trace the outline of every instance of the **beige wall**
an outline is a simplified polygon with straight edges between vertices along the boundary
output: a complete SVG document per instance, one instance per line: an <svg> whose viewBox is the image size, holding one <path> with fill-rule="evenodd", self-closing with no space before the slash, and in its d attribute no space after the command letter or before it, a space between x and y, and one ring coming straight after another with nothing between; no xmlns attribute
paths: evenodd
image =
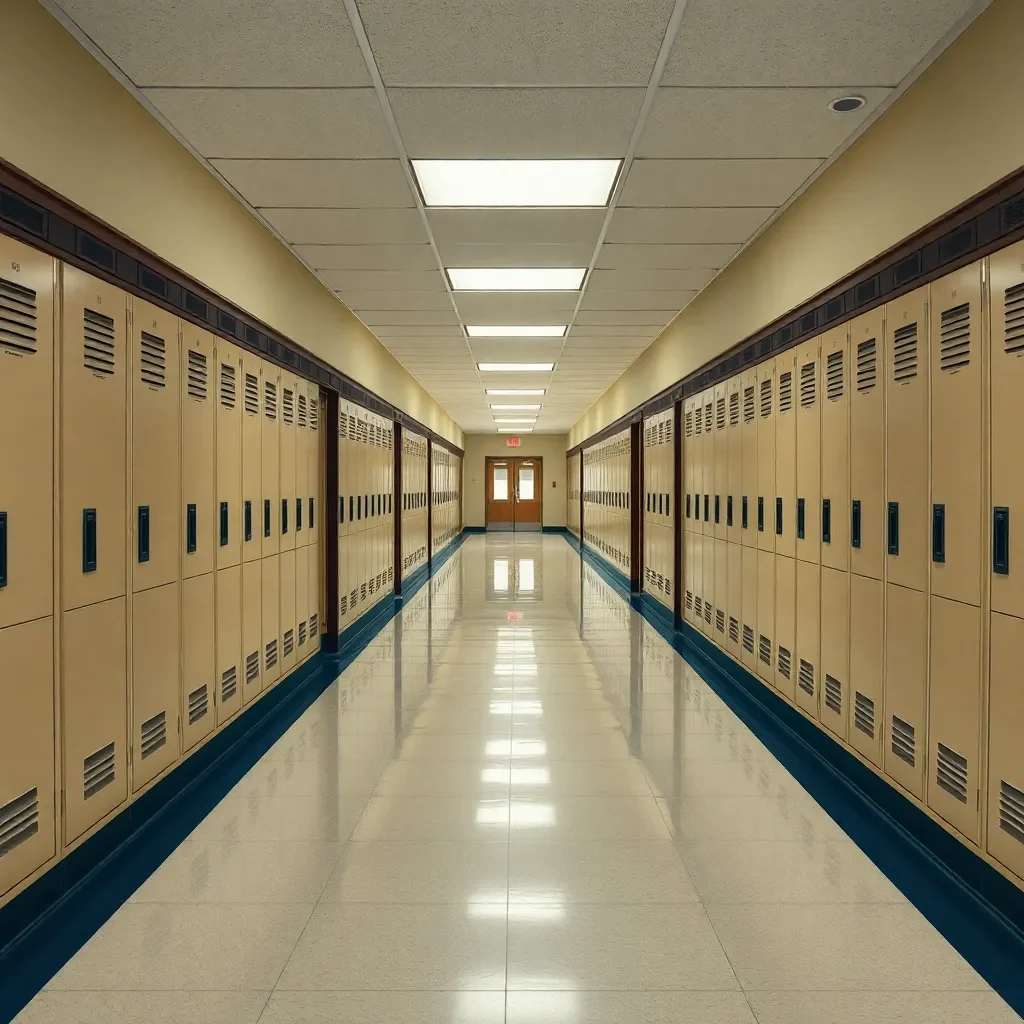
<svg viewBox="0 0 1024 1024"><path fill-rule="evenodd" d="M464 526L485 526L485 460L487 456L507 456L540 457L543 461L543 486L542 519L544 526L561 527L566 524L566 456L567 440L565 434L521 434L521 446L517 449L508 448L505 435L487 434L467 434L464 439L465 456L463 472Z"/></svg>
<svg viewBox="0 0 1024 1024"><path fill-rule="evenodd" d="M461 445L461 430L372 335L303 265L61 27L35 0L0 0L0 35L5 41L0 69L0 93L9 99L0 105L0 157L137 242L447 438Z"/></svg>
<svg viewBox="0 0 1024 1024"><path fill-rule="evenodd" d="M1019 0L997 0L949 47L907 92L753 244L695 300L575 424L568 438L572 446L680 379L1001 178L1024 166L1024 131L1020 131L1020 97L1024 92L1024 64L1019 51L1024 35L1024 4Z"/></svg>

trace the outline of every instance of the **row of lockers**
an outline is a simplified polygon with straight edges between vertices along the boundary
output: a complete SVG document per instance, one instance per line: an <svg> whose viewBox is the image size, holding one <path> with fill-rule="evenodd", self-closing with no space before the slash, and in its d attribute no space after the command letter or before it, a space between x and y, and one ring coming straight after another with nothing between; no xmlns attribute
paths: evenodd
<svg viewBox="0 0 1024 1024"><path fill-rule="evenodd" d="M430 449L431 495L432 504L431 515L431 551L438 552L461 531L461 458L448 450L432 445Z"/></svg>
<svg viewBox="0 0 1024 1024"><path fill-rule="evenodd" d="M628 428L583 452L582 510L583 520L583 539L594 547L628 578L630 574L630 464L630 432Z"/></svg>
<svg viewBox="0 0 1024 1024"><path fill-rule="evenodd" d="M644 419L642 434L643 460L643 539L644 555L642 585L644 590L669 609L674 608L674 577L673 564L675 556L673 507L675 480L675 412L671 408Z"/></svg>
<svg viewBox="0 0 1024 1024"><path fill-rule="evenodd" d="M402 579L406 578L427 561L428 555L427 514L428 446L425 437L410 431L402 431Z"/></svg>

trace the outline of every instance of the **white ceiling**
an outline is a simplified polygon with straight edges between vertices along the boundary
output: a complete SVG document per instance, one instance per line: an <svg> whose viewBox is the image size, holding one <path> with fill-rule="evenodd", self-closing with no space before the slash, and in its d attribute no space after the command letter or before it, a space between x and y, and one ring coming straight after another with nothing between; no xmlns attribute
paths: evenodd
<svg viewBox="0 0 1024 1024"><path fill-rule="evenodd" d="M268 224L366 324L468 433L495 429L484 387L547 387L537 430L565 432L715 274L955 36L987 0L481 0L42 0ZM500 210L424 209L410 178L409 158L620 158L624 169L608 209ZM443 267L579 266L590 268L583 293L452 293ZM468 341L464 324L570 323L567 338L550 341ZM556 361L554 374L479 374L480 361ZM865 108L841 116L827 109L828 100L850 92L866 97Z"/></svg>

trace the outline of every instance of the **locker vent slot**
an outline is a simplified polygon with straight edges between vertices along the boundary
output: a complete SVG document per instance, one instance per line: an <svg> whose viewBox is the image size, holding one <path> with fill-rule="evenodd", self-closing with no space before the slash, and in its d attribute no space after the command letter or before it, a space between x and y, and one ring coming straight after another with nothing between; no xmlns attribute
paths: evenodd
<svg viewBox="0 0 1024 1024"><path fill-rule="evenodd" d="M36 291L0 277L0 347L18 355L32 354L37 351L37 316ZM2 843L2 825L0 822L0 843Z"/></svg>
<svg viewBox="0 0 1024 1024"><path fill-rule="evenodd" d="M277 392L276 385L266 381L264 388L264 406L266 418L271 421L276 421L277 417Z"/></svg>
<svg viewBox="0 0 1024 1024"><path fill-rule="evenodd" d="M294 395L292 391L288 389L283 389L283 422L287 424L293 424L294 420Z"/></svg>
<svg viewBox="0 0 1024 1024"><path fill-rule="evenodd" d="M685 437L691 437L693 433L693 416L692 410L685 413L685 426L684 424Z"/></svg>
<svg viewBox="0 0 1024 1024"><path fill-rule="evenodd" d="M84 759L84 771L83 775L84 789L84 799L89 799L115 780L115 743L112 742Z"/></svg>
<svg viewBox="0 0 1024 1024"><path fill-rule="evenodd" d="M306 643L307 629L307 621L304 619L298 623L298 645L302 646Z"/></svg>
<svg viewBox="0 0 1024 1024"><path fill-rule="evenodd" d="M188 701L188 716L189 724L192 725L201 719L208 713L209 708L208 687L204 685L189 694Z"/></svg>
<svg viewBox="0 0 1024 1024"><path fill-rule="evenodd" d="M841 349L828 354L826 369L826 396L828 401L836 401L841 398L844 392L844 353Z"/></svg>
<svg viewBox="0 0 1024 1024"><path fill-rule="evenodd" d="M265 651L265 670L268 671L276 665L278 660L278 651L276 638L266 644Z"/></svg>
<svg viewBox="0 0 1024 1024"><path fill-rule="evenodd" d="M298 395L298 426L305 428L307 424L307 406L306 397L303 395Z"/></svg>
<svg viewBox="0 0 1024 1024"><path fill-rule="evenodd" d="M693 596L692 591L687 590L685 593L685 606L687 610L692 610L693 606Z"/></svg>
<svg viewBox="0 0 1024 1024"><path fill-rule="evenodd" d="M188 351L187 392L189 397L204 402L208 396L208 377L207 358L205 354L191 350Z"/></svg>
<svg viewBox="0 0 1024 1024"><path fill-rule="evenodd" d="M152 387L159 388L166 388L166 342L161 338L142 331L140 342L140 378L143 383Z"/></svg>
<svg viewBox="0 0 1024 1024"><path fill-rule="evenodd" d="M968 763L967 759L946 745L938 742L937 750L936 783L946 792L962 803L967 803L968 781Z"/></svg>
<svg viewBox="0 0 1024 1024"><path fill-rule="evenodd" d="M699 437L702 433L702 418L701 411L698 407L695 414L695 434Z"/></svg>
<svg viewBox="0 0 1024 1024"><path fill-rule="evenodd" d="M730 394L729 399L729 422L730 426L736 426L739 422L739 391Z"/></svg>
<svg viewBox="0 0 1024 1024"><path fill-rule="evenodd" d="M816 399L816 368L814 362L804 364L801 368L800 391L800 403L802 407L807 407L813 405Z"/></svg>
<svg viewBox="0 0 1024 1024"><path fill-rule="evenodd" d="M716 628L718 632L725 633L725 616L724 612L720 610L716 610Z"/></svg>
<svg viewBox="0 0 1024 1024"><path fill-rule="evenodd" d="M236 371L234 366L222 363L220 370L220 404L226 409L234 409L236 404Z"/></svg>
<svg viewBox="0 0 1024 1024"><path fill-rule="evenodd" d="M857 729L866 734L869 738L874 739L875 733L875 710L874 701L860 692L855 692L854 724Z"/></svg>
<svg viewBox="0 0 1024 1024"><path fill-rule="evenodd" d="M760 382L760 414L761 418L765 418L770 417L772 409L772 384L770 378Z"/></svg>
<svg viewBox="0 0 1024 1024"><path fill-rule="evenodd" d="M915 733L914 727L896 716L892 716L892 730L891 747L892 753L913 767L916 763L916 756Z"/></svg>
<svg viewBox="0 0 1024 1024"><path fill-rule="evenodd" d="M799 667L798 680L800 688L810 696L814 696L815 690L814 666L801 658ZM781 661L781 648L780 650L780 663Z"/></svg>
<svg viewBox="0 0 1024 1024"><path fill-rule="evenodd" d="M895 383L904 383L916 378L918 371L917 323L913 323L897 329L894 333L893 360L893 379Z"/></svg>
<svg viewBox="0 0 1024 1024"><path fill-rule="evenodd" d="M828 709L838 715L842 715L842 686L840 682L830 675L826 673L825 682L825 703Z"/></svg>
<svg viewBox="0 0 1024 1024"><path fill-rule="evenodd" d="M294 629L290 629L285 631L283 639L283 653L286 658L291 655L294 649Z"/></svg>
<svg viewBox="0 0 1024 1024"><path fill-rule="evenodd" d="M752 628L744 624L742 634L742 645L744 650L749 654L754 655L754 633Z"/></svg>
<svg viewBox="0 0 1024 1024"><path fill-rule="evenodd" d="M85 308L84 313L84 366L91 373L102 376L112 375L115 371L115 340L114 319L105 315Z"/></svg>
<svg viewBox="0 0 1024 1024"><path fill-rule="evenodd" d="M770 639L763 635L759 635L759 658L762 663L771 668L772 660L772 645Z"/></svg>
<svg viewBox="0 0 1024 1024"><path fill-rule="evenodd" d="M755 388L751 385L744 389L743 416L744 422L749 422L754 420L755 414Z"/></svg>
<svg viewBox="0 0 1024 1024"><path fill-rule="evenodd" d="M705 433L711 432L712 426L712 405L710 402L705 405L704 428Z"/></svg>
<svg viewBox="0 0 1024 1024"><path fill-rule="evenodd" d="M793 404L793 390L792 373L788 371L781 374L779 380L779 412L782 414L791 411Z"/></svg>
<svg viewBox="0 0 1024 1024"><path fill-rule="evenodd" d="M716 405L716 429L720 430L725 428L726 424L726 407L725 398L718 398Z"/></svg>
<svg viewBox="0 0 1024 1024"><path fill-rule="evenodd" d="M1024 282L1006 289L1004 297L1004 352L1009 353L1019 353L1024 351ZM2 302L2 291L0 291L0 302ZM0 290L4 284L0 280Z"/></svg>
<svg viewBox="0 0 1024 1024"><path fill-rule="evenodd" d="M309 620L309 634L311 639L319 635L319 629L318 614L313 614Z"/></svg>
<svg viewBox="0 0 1024 1024"><path fill-rule="evenodd" d="M141 730L141 758L145 759L166 744L166 712L161 713L142 723Z"/></svg>
<svg viewBox="0 0 1024 1024"><path fill-rule="evenodd" d="M699 595L694 598L694 604L695 616L699 619L703 617L703 604L702 599Z"/></svg>
<svg viewBox="0 0 1024 1024"><path fill-rule="evenodd" d="M244 409L247 414L258 415L259 411L259 395L258 378L252 374L246 373L244 385Z"/></svg>
<svg viewBox="0 0 1024 1024"><path fill-rule="evenodd" d="M777 664L779 672L787 679L791 679L791 652L780 645L777 651Z"/></svg>
<svg viewBox="0 0 1024 1024"><path fill-rule="evenodd" d="M705 602L704 607L704 617L706 624L710 624L712 620L712 616L713 608L710 602Z"/></svg>
<svg viewBox="0 0 1024 1024"><path fill-rule="evenodd" d="M731 643L739 643L739 624L737 618L729 616L729 639Z"/></svg>
<svg viewBox="0 0 1024 1024"><path fill-rule="evenodd" d="M233 666L222 673L221 684L221 704L227 703L233 698L237 690L237 668Z"/></svg>
<svg viewBox="0 0 1024 1024"><path fill-rule="evenodd" d="M311 396L309 404L309 428L314 431L316 431L318 427L318 399Z"/></svg>
<svg viewBox="0 0 1024 1024"><path fill-rule="evenodd" d="M1005 781L1001 780L1000 785L999 816L999 827L1020 842L1024 843L1024 792L1016 788ZM0 840L2 842L4 810L0 809ZM0 855L5 851L0 845Z"/></svg>
<svg viewBox="0 0 1024 1024"><path fill-rule="evenodd" d="M245 681L247 686L251 684L260 677L260 663L259 652L256 651L246 656L246 676Z"/></svg>
<svg viewBox="0 0 1024 1024"><path fill-rule="evenodd" d="M859 344L857 350L857 390L862 393L871 391L876 385L877 372L876 339L869 339Z"/></svg>
<svg viewBox="0 0 1024 1024"><path fill-rule="evenodd" d="M957 372L970 364L970 335L971 327L970 304L965 303L941 312L940 335L940 369L944 372Z"/></svg>
<svg viewBox="0 0 1024 1024"><path fill-rule="evenodd" d="M0 858L39 832L39 809L37 788L33 788L0 808Z"/></svg>

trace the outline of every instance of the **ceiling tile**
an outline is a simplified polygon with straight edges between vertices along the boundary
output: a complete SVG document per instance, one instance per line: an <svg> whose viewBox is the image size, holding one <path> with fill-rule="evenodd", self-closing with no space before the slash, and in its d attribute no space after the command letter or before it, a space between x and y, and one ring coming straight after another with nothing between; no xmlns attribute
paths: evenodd
<svg viewBox="0 0 1024 1024"><path fill-rule="evenodd" d="M348 245L366 243L427 243L427 237L420 214L416 209L354 210L263 209L261 213L286 241L298 245L308 244L323 245Z"/></svg>
<svg viewBox="0 0 1024 1024"><path fill-rule="evenodd" d="M642 326L663 327L676 316L678 311L668 310L630 310L618 311L596 310L581 310L576 317L576 323L582 325L627 326Z"/></svg>
<svg viewBox="0 0 1024 1024"><path fill-rule="evenodd" d="M587 267L593 254L593 245L584 243L572 244L547 243L534 245L527 243L497 244L487 243L452 243L439 246L440 255L445 267Z"/></svg>
<svg viewBox="0 0 1024 1024"><path fill-rule="evenodd" d="M394 157L394 148L373 89L155 89L144 90L146 97L205 158L285 158L298 159Z"/></svg>
<svg viewBox="0 0 1024 1024"><path fill-rule="evenodd" d="M695 295L697 291L625 291L588 288L581 303L581 309L594 310L679 310Z"/></svg>
<svg viewBox="0 0 1024 1024"><path fill-rule="evenodd" d="M659 270L594 269L589 279L588 290L597 289L692 291L702 289L716 273L714 269Z"/></svg>
<svg viewBox="0 0 1024 1024"><path fill-rule="evenodd" d="M599 337L630 339L652 339L658 332L660 328L648 326L635 326L625 329L620 326L592 325L582 324L577 320L571 329L569 335L569 340L584 338Z"/></svg>
<svg viewBox="0 0 1024 1024"><path fill-rule="evenodd" d="M660 88L656 97L637 154L641 157L698 158L759 158L774 157L827 158L872 113L891 90L880 88L858 89L868 101L859 111L838 115L827 108L828 101L836 96L836 89L792 88Z"/></svg>
<svg viewBox="0 0 1024 1024"><path fill-rule="evenodd" d="M394 310L417 311L430 311L451 310L451 300L445 291L416 291L400 289L391 291L347 289L339 293L343 301L354 311L366 310L383 311Z"/></svg>
<svg viewBox="0 0 1024 1024"><path fill-rule="evenodd" d="M298 245L293 247L295 252L313 268L319 270L431 270L436 268L437 264L433 251L427 243L417 245Z"/></svg>
<svg viewBox="0 0 1024 1024"><path fill-rule="evenodd" d="M437 244L443 249L454 244L469 243L513 244L528 243L589 243L592 247L598 239L605 215L604 208L569 209L442 209L429 209L428 216Z"/></svg>
<svg viewBox="0 0 1024 1024"><path fill-rule="evenodd" d="M535 324L568 323L577 301L578 293L553 292L549 293L525 292L455 292L455 301L465 324Z"/></svg>
<svg viewBox="0 0 1024 1024"><path fill-rule="evenodd" d="M632 270L689 269L722 268L740 248L739 244L638 244L605 242L601 247L596 266L600 268Z"/></svg>
<svg viewBox="0 0 1024 1024"><path fill-rule="evenodd" d="M414 343L439 343L449 344L455 342L465 344L465 336L459 326L445 327L417 322L411 325L378 323L373 329L379 338L386 339L389 346L394 342L399 341ZM367 316L379 318L388 311L368 311L363 314L364 318ZM393 318L394 310L387 318Z"/></svg>
<svg viewBox="0 0 1024 1024"><path fill-rule="evenodd" d="M386 327L396 327L415 326L421 328L447 327L458 329L458 318L450 306L446 309L426 310L396 310L369 308L354 310L362 321L375 331L379 330L386 334Z"/></svg>
<svg viewBox="0 0 1024 1024"><path fill-rule="evenodd" d="M216 0L161 0L59 0L60 5L137 86L283 86L296 87L369 85L369 77L348 18L337 0Z"/></svg>
<svg viewBox="0 0 1024 1024"><path fill-rule="evenodd" d="M354 291L376 291L374 290L421 292L427 291L446 292L445 284L439 271L367 270L325 270L321 274L324 281L333 289L346 293Z"/></svg>
<svg viewBox="0 0 1024 1024"><path fill-rule="evenodd" d="M673 0L563 0L555 6L548 0L448 0L439 4L426 0L356 0L385 84L428 84L499 85L566 84L647 84L673 7Z"/></svg>
<svg viewBox="0 0 1024 1024"><path fill-rule="evenodd" d="M754 5L747 0L690 0L662 79L664 85L735 85L848 86L852 83L896 85L959 18L971 8L973 0L930 0L926 3L894 3L890 0L845 0L840 5L823 0L762 0Z"/></svg>
<svg viewBox="0 0 1024 1024"><path fill-rule="evenodd" d="M770 208L622 208L613 213L607 236L609 241L626 242L677 242L700 243L712 242L745 243L775 211Z"/></svg>

